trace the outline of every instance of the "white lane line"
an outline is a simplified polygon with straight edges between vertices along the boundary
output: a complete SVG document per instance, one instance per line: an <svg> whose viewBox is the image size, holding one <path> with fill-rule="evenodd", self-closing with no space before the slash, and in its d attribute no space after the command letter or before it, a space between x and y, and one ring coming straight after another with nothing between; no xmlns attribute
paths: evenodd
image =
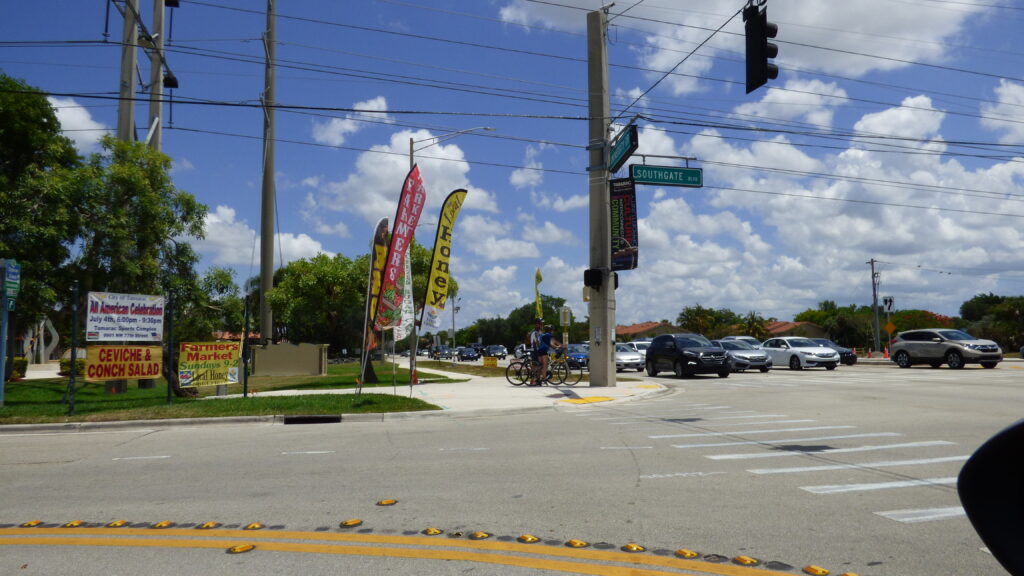
<svg viewBox="0 0 1024 576"><path fill-rule="evenodd" d="M954 477L945 477L943 478L937 478L918 480L899 481L878 483L835 485L813 486L800 487L802 490L819 495L878 490L912 487L956 484L958 478Z"/></svg>
<svg viewBox="0 0 1024 576"><path fill-rule="evenodd" d="M444 452L469 452L488 451L491 449L486 447L464 447L460 448L439 448L439 451Z"/></svg>
<svg viewBox="0 0 1024 576"><path fill-rule="evenodd" d="M775 474L796 473L853 469L866 469L922 465L961 461L966 461L970 455L926 459L895 461L885 461L856 464L844 464L783 468L751 469L746 471L756 474Z"/></svg>
<svg viewBox="0 0 1024 576"><path fill-rule="evenodd" d="M172 457L169 455L161 455L157 456L148 456L126 457L116 457L111 460L115 461L141 460L168 459Z"/></svg>
<svg viewBox="0 0 1024 576"><path fill-rule="evenodd" d="M785 432L795 432L821 430L850 429L855 428L855 426L849 425L839 425L835 426L807 427L796 428L764 430L759 430L736 432L691 433L687 434L656 435L647 437L653 439L681 438L696 437L710 437L731 436L739 434L747 435L760 434L767 434Z"/></svg>
<svg viewBox="0 0 1024 576"><path fill-rule="evenodd" d="M960 506L942 508L897 510L874 513L880 516L904 523L913 523L924 522L954 518L966 517L966 511Z"/></svg>
<svg viewBox="0 0 1024 576"><path fill-rule="evenodd" d="M326 451L302 451L282 452L281 455L315 455L332 454L336 452L332 450Z"/></svg>
<svg viewBox="0 0 1024 576"><path fill-rule="evenodd" d="M649 449L653 449L653 446L611 446L609 447L600 447L601 450L632 450Z"/></svg>
<svg viewBox="0 0 1024 576"><path fill-rule="evenodd" d="M713 460L729 460L750 459L804 455L808 456L813 455L862 452L902 448L909 448L952 445L956 443L946 441L923 441L918 442L878 445L869 445L857 447L812 451L790 450L770 452L712 455L704 456Z"/></svg>

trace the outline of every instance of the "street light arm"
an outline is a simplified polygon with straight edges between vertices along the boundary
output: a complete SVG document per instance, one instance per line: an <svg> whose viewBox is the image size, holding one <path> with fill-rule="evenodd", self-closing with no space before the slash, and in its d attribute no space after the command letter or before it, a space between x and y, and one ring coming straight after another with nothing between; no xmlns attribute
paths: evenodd
<svg viewBox="0 0 1024 576"><path fill-rule="evenodd" d="M456 137L463 134L476 131L495 131L496 129L492 127L480 126L454 132L439 136L434 136L418 140L413 140L410 136L410 155L417 151L425 149ZM414 144L415 144L432 141L430 144L414 149Z"/></svg>

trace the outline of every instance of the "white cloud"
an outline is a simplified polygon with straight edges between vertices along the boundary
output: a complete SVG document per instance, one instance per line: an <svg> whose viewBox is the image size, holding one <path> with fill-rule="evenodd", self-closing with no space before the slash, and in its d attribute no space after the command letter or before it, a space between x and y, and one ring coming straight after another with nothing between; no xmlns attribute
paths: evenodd
<svg viewBox="0 0 1024 576"><path fill-rule="evenodd" d="M982 119L981 124L991 130L1001 133L999 141L1004 144L1018 144L1024 140L1024 124L1020 120L1021 113L1024 108L1024 85L1009 81L1005 79L1000 79L999 86L994 89L997 100L996 104L982 103L981 108Z"/></svg>
<svg viewBox="0 0 1024 576"><path fill-rule="evenodd" d="M333 118L325 122L314 121L312 125L312 136L316 142L333 146L340 146L344 144L348 136L357 132L367 126L366 121L381 122L393 122L393 118L386 114L388 108L386 98L379 96L370 100L355 103L353 107L357 112L347 115L343 118Z"/></svg>
<svg viewBox="0 0 1024 576"><path fill-rule="evenodd" d="M195 250L215 266L259 267L259 235L244 221L236 221L236 211L229 206L216 206L215 211L206 215L205 239L192 241ZM304 234L277 234L275 253L275 266L283 265L279 261L282 254L286 263L300 259L313 257L319 253L334 255L324 250L319 242Z"/></svg>
<svg viewBox="0 0 1024 576"><path fill-rule="evenodd" d="M88 109L80 105L75 100L68 98L46 97L50 104L54 109L64 135L72 140L80 154L89 154L99 151L99 141L102 136L110 131L109 127L104 124L93 119Z"/></svg>

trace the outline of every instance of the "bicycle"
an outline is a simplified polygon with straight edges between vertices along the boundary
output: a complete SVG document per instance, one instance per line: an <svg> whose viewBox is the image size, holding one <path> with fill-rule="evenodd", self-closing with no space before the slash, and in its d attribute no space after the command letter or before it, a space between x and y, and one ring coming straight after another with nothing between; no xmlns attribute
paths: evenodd
<svg viewBox="0 0 1024 576"><path fill-rule="evenodd" d="M557 378L558 383L570 386L577 384L582 378L582 367L573 368L569 365L567 351L567 347L561 347L551 354L551 358L549 364L549 379L553 379Z"/></svg>
<svg viewBox="0 0 1024 576"><path fill-rule="evenodd" d="M529 364L529 356L525 356L512 359L506 369L506 378L513 386L519 386L530 381L529 371L523 371L524 366Z"/></svg>

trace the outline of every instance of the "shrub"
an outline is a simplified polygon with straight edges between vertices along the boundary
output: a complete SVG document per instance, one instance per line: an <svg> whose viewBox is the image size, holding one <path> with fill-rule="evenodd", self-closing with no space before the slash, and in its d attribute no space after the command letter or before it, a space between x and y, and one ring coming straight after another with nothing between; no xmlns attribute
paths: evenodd
<svg viewBox="0 0 1024 576"><path fill-rule="evenodd" d="M70 374L70 359L60 359L60 374L65 376ZM86 361L83 359L76 359L76 376L85 376Z"/></svg>

